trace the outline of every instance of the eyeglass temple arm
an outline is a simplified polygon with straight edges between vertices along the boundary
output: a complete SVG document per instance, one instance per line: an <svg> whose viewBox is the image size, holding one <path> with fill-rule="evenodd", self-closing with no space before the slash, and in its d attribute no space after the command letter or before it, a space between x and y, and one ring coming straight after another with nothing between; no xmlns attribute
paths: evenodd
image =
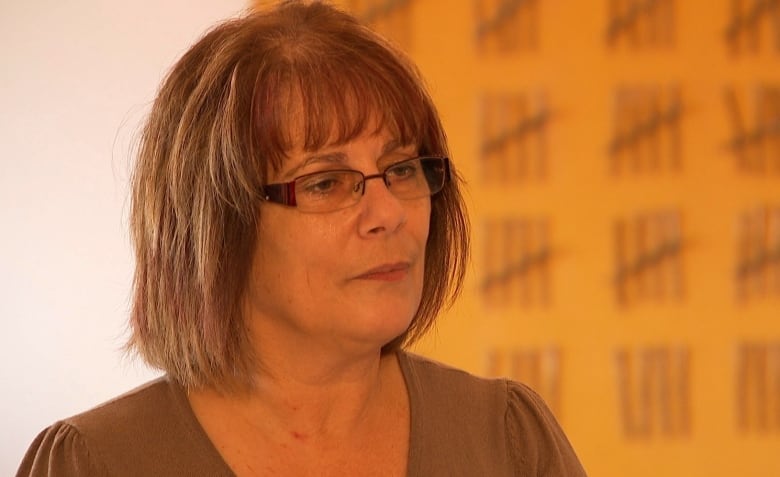
<svg viewBox="0 0 780 477"><path fill-rule="evenodd" d="M261 190L264 196L264 200L271 202L292 206L297 205L295 190L295 181L285 183L264 185Z"/></svg>

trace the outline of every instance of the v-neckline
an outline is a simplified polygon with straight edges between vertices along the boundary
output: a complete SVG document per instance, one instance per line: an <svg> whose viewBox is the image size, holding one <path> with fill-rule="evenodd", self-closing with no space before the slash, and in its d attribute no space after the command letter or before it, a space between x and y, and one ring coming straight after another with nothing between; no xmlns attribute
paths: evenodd
<svg viewBox="0 0 780 477"><path fill-rule="evenodd" d="M407 456L406 477L417 475L420 464L420 440L423 433L424 422L419 418L420 406L420 383L411 365L408 353L403 350L397 350L396 355L407 393L409 408L409 438ZM183 413L182 420L192 433L197 446L203 450L199 454L219 461L224 468L226 476L235 476L235 474L219 452L198 419L190 403L185 389L169 376L165 378L174 390L174 399L180 403L178 407Z"/></svg>

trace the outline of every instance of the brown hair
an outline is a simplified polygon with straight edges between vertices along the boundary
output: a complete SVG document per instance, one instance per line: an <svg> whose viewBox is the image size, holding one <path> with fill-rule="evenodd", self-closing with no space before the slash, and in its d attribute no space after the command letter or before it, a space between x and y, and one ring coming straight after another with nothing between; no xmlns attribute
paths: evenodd
<svg viewBox="0 0 780 477"><path fill-rule="evenodd" d="M346 142L365 132L372 124L391 129L404 144L419 144L420 153L448 155L446 138L434 106L415 67L401 53L349 15L321 2L287 1L268 11L251 13L216 26L185 53L165 78L144 128L132 182L131 229L136 258L129 349L137 351L148 364L164 370L186 387L250 388L256 363L242 314L242 303L257 238L258 190L271 170L277 170L295 141L303 141L305 150L315 150L328 144ZM412 343L430 328L441 308L451 303L461 289L468 253L469 229L455 168L450 182L433 198L421 304L408 330L383 348L387 351ZM302 120L293 121L291 111L300 111Z"/></svg>

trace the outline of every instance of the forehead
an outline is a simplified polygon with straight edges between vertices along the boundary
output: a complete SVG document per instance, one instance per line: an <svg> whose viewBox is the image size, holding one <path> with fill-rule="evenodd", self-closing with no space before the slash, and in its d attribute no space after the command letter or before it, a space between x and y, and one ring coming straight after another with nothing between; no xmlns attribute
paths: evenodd
<svg viewBox="0 0 780 477"><path fill-rule="evenodd" d="M335 100L341 105L333 104L329 105L324 104L313 107L305 103L301 98L291 99L289 106L289 118L286 124L284 134L287 139L288 149L284 152L295 152L306 153L344 145L359 138L381 137L398 137L398 127L394 120L390 120L376 108L358 107L354 98L345 97Z"/></svg>
<svg viewBox="0 0 780 477"><path fill-rule="evenodd" d="M418 144L423 136L428 110L422 105L412 106L413 101L404 100L404 95L379 90L378 85L354 84L347 74L342 85L307 81L307 77L280 79L276 86L261 96L265 99L258 102L256 135L265 159L268 172L280 172L293 156L341 146L366 135L385 134L405 144Z"/></svg>
<svg viewBox="0 0 780 477"><path fill-rule="evenodd" d="M311 151L298 147L286 153L279 170L272 172L270 181L289 181L300 175L314 171L306 167L312 165L327 165L358 170L362 170L367 166L366 160L382 169L397 161L403 156L411 156L416 155L419 148L416 143L406 144L384 128L377 132L365 133L350 141L346 142L330 143L319 149ZM363 170L367 173L371 170Z"/></svg>
<svg viewBox="0 0 780 477"><path fill-rule="evenodd" d="M341 155L341 161L345 162L352 152L365 147L372 149L371 153L380 156L403 147L417 147L418 139L409 134L404 134L394 121L389 122L374 110L365 116L353 112L327 121L319 120L307 114L300 104L290 109L291 115L284 133L286 146L282 153L281 159L276 165L273 172L282 173L298 166L308 159L322 155Z"/></svg>

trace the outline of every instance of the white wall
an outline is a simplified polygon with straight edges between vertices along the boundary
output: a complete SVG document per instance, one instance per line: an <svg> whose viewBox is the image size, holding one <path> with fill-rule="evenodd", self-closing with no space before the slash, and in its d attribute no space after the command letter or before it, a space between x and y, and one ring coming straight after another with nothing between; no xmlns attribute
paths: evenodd
<svg viewBox="0 0 780 477"><path fill-rule="evenodd" d="M119 350L124 341L133 263L127 233L127 189L131 143L161 78L178 56L210 25L243 9L245 0L115 0L23 1L0 0L0 475L13 475L26 447L41 429L58 419L89 408L150 378L154 373L123 357Z"/></svg>

